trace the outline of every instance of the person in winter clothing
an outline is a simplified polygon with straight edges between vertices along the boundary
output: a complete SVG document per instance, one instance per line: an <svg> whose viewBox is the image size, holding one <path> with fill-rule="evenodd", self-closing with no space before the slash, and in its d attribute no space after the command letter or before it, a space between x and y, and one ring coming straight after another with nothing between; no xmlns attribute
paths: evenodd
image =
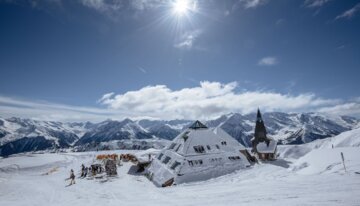
<svg viewBox="0 0 360 206"><path fill-rule="evenodd" d="M85 167L84 173L83 177L86 177L89 169L88 167Z"/></svg>
<svg viewBox="0 0 360 206"><path fill-rule="evenodd" d="M85 175L85 167L83 163L81 166L81 177L84 177Z"/></svg>
<svg viewBox="0 0 360 206"><path fill-rule="evenodd" d="M71 181L70 180L70 185L75 184L75 177L73 169L71 169L70 174L70 179Z"/></svg>

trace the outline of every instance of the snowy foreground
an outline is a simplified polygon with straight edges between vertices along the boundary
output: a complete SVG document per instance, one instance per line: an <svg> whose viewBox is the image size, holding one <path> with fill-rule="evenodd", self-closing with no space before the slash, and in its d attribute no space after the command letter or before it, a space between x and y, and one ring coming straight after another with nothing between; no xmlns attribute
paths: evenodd
<svg viewBox="0 0 360 206"><path fill-rule="evenodd" d="M124 163L118 170L119 176L114 178L90 180L77 178L74 186L65 187L69 183L65 181L71 168L78 172L82 163L89 165L96 155L105 152L95 152L21 155L0 159L0 205L7 205L11 206L20 205L85 205L89 206L102 204L111 205L214 205L360 205L360 147L336 147L341 145L335 144L335 148L331 149L327 140L322 142L321 147L319 142L298 146L279 146L280 160L268 163L259 164L247 169L238 171L228 175L206 181L183 184L166 188L158 188L145 177L128 174L129 169L133 163ZM347 172L345 172L341 161L340 152L344 152ZM130 151L110 151L107 153L126 153Z"/></svg>

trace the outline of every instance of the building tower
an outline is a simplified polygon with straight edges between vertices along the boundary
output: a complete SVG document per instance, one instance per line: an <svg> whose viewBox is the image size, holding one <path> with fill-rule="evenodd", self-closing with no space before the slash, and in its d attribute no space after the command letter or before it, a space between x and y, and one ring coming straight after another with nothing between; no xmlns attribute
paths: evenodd
<svg viewBox="0 0 360 206"><path fill-rule="evenodd" d="M251 142L252 142L252 152L256 154L260 160L273 160L276 158L276 154L277 142L271 138L268 137L267 134L264 122L262 118L260 110L258 108L255 128L254 137Z"/></svg>

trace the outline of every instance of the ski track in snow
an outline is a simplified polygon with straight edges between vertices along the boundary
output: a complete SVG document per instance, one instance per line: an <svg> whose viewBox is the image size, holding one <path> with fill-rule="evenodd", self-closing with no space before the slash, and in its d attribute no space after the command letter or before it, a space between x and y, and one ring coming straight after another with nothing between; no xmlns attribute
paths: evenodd
<svg viewBox="0 0 360 206"><path fill-rule="evenodd" d="M343 171L340 159L332 161L325 167L317 168L310 153L297 160L293 159L281 159L274 162L258 164L258 165L207 181L188 183L165 188L158 188L144 176L129 175L127 173L132 164L122 162L123 166L118 167L118 177L110 178L103 180L91 180L76 178L76 184L65 188L69 181L63 181L68 178L70 169L73 168L78 178L81 164L90 165L97 154L108 153L103 151L99 152L71 153L24 155L0 159L0 205L9 205L13 206L32 205L40 206L45 205L85 205L89 206L102 204L107 205L203 205L209 206L214 205L360 205L360 175L355 173L360 171L359 158L355 159L350 155L360 151L359 148L341 148L347 156L348 172ZM48 175L42 175L57 166L58 170ZM338 148L334 150L324 150L324 152L340 152ZM307 164L302 168L295 168L296 164ZM302 174L301 171L311 171L311 174ZM125 152L129 151L116 151L116 153Z"/></svg>

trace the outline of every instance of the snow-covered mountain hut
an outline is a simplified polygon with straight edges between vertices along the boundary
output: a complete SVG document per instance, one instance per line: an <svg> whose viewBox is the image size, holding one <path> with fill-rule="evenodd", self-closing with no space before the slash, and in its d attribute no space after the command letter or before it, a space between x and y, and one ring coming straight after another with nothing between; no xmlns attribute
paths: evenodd
<svg viewBox="0 0 360 206"><path fill-rule="evenodd" d="M150 180L154 182L158 186L168 186L187 182L205 180L227 174L239 169L244 168L250 165L246 157L240 152L246 149L238 142L229 135L223 135L226 133L219 128L215 132L207 127L199 121L195 121L191 126L176 137L169 146L162 150L155 158L147 169L147 174Z"/></svg>
<svg viewBox="0 0 360 206"><path fill-rule="evenodd" d="M277 141L267 136L267 134L265 126L259 109L258 108L254 137L252 140L252 152L256 154L259 159L264 160L275 160L276 158L277 145Z"/></svg>

